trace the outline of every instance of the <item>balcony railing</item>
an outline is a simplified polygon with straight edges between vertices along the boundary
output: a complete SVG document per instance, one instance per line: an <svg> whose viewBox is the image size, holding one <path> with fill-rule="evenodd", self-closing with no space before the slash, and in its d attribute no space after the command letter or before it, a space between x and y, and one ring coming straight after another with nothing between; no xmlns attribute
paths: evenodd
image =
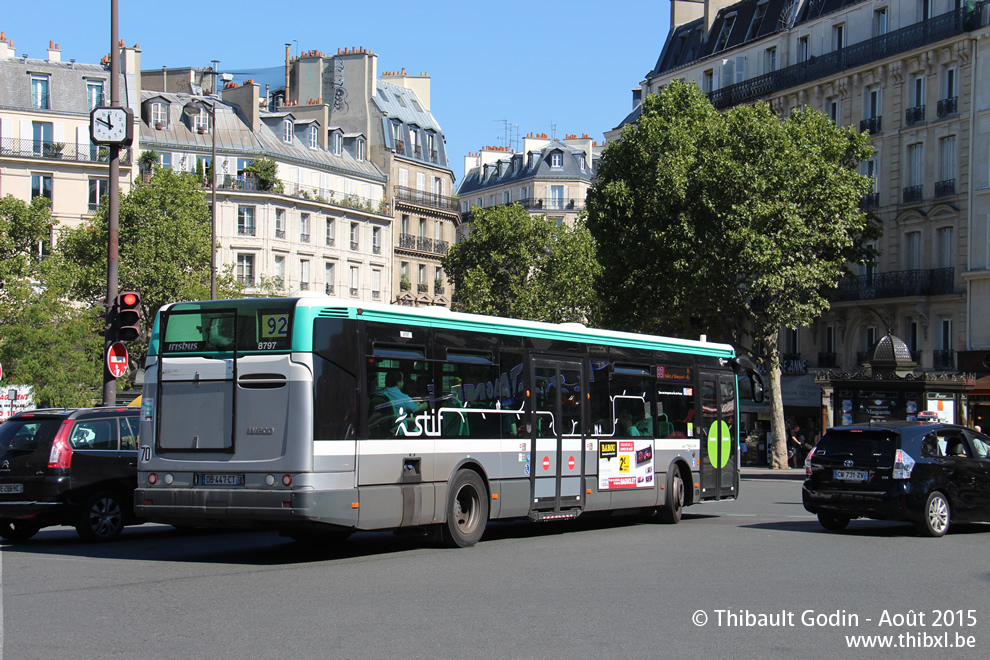
<svg viewBox="0 0 990 660"><path fill-rule="evenodd" d="M941 268L942 269L896 271L857 276L848 276L839 280L839 284L835 300L840 301L848 301L917 296L944 295L954 293L954 268Z"/></svg>
<svg viewBox="0 0 990 660"><path fill-rule="evenodd" d="M300 236L300 242L305 243L309 243L310 241L310 234L308 233L301 233Z"/></svg>
<svg viewBox="0 0 990 660"><path fill-rule="evenodd" d="M309 290L309 282L300 282L300 290L307 291Z"/></svg>
<svg viewBox="0 0 990 660"><path fill-rule="evenodd" d="M109 149L88 144L80 145L73 143L51 142L10 138L1 138L0 143L0 157L18 157L79 162L108 163L109 159ZM123 165L130 165L130 148L120 148L119 163Z"/></svg>
<svg viewBox="0 0 990 660"><path fill-rule="evenodd" d="M412 249L433 254L445 255L449 247L449 242L437 239L431 239L430 238L403 233L399 235L399 248Z"/></svg>
<svg viewBox="0 0 990 660"><path fill-rule="evenodd" d="M874 192L865 194L862 200L860 205L862 209L874 209L879 207L879 192Z"/></svg>
<svg viewBox="0 0 990 660"><path fill-rule="evenodd" d="M949 98L939 100L937 106L937 117L942 118L958 111L958 97L951 97Z"/></svg>
<svg viewBox="0 0 990 660"><path fill-rule="evenodd" d="M327 236L326 239L326 246L330 247L334 247L335 243L335 238L332 236Z"/></svg>
<svg viewBox="0 0 990 660"><path fill-rule="evenodd" d="M923 185L917 185L913 186L904 187L902 197L903 203L916 203L923 200Z"/></svg>
<svg viewBox="0 0 990 660"><path fill-rule="evenodd" d="M427 191L419 190L402 186L393 186L393 193L394 197L397 202L405 202L442 210L453 211L457 211L457 200L451 197L438 194Z"/></svg>
<svg viewBox="0 0 990 660"><path fill-rule="evenodd" d="M908 126L912 126L924 120L925 116L925 105L921 105L916 107L908 108L905 112L905 124Z"/></svg>
<svg viewBox="0 0 990 660"><path fill-rule="evenodd" d="M246 287L255 287L255 280L253 276L237 276L237 282L242 285Z"/></svg>
<svg viewBox="0 0 990 660"><path fill-rule="evenodd" d="M939 181L935 183L934 194L935 198L940 198L950 196L955 194L955 179L949 179L947 180Z"/></svg>
<svg viewBox="0 0 990 660"><path fill-rule="evenodd" d="M428 285L424 283L421 283L417 284L417 292L420 293L428 293L429 289Z"/></svg>
<svg viewBox="0 0 990 660"><path fill-rule="evenodd" d="M359 248L359 242L357 241L351 240L350 243L350 250L353 251L357 251Z"/></svg>
<svg viewBox="0 0 990 660"><path fill-rule="evenodd" d="M382 250L381 246L379 245L373 245L372 248L372 253L376 255L380 255Z"/></svg>
<svg viewBox="0 0 990 660"><path fill-rule="evenodd" d="M963 7L879 36L857 43L782 69L713 91L708 96L717 110L754 101L778 92L837 74L852 68L866 65L935 43L963 33L979 29L990 24L990 4L985 0L969 8Z"/></svg>
<svg viewBox="0 0 990 660"><path fill-rule="evenodd" d="M254 225L238 225L237 230L237 234L240 236L255 236L255 229Z"/></svg>
<svg viewBox="0 0 990 660"><path fill-rule="evenodd" d="M572 199L567 200L552 197L548 198L527 198L519 200L518 203L526 209L563 210L579 210L583 209L585 205L584 200Z"/></svg>
<svg viewBox="0 0 990 660"><path fill-rule="evenodd" d="M860 123L860 131L868 131L871 135L881 132L881 116L876 116L863 119Z"/></svg>
<svg viewBox="0 0 990 660"><path fill-rule="evenodd" d="M335 291L334 285L329 283L328 283L326 284L325 285L325 294L328 295L335 295L334 291Z"/></svg>
<svg viewBox="0 0 990 660"><path fill-rule="evenodd" d="M285 239L286 233L284 229L276 229L275 232L275 238L278 239Z"/></svg>
<svg viewBox="0 0 990 660"><path fill-rule="evenodd" d="M377 200L361 197L357 195L343 195L333 190L312 186L308 186L286 181L280 181L282 192L272 194L282 194L319 203L333 205L381 215L390 215L390 206L386 199ZM218 190L273 192L262 187L255 176L240 176L226 175L218 178L217 183Z"/></svg>
<svg viewBox="0 0 990 660"><path fill-rule="evenodd" d="M946 370L955 368L955 352L952 350L935 350L933 353L933 368Z"/></svg>

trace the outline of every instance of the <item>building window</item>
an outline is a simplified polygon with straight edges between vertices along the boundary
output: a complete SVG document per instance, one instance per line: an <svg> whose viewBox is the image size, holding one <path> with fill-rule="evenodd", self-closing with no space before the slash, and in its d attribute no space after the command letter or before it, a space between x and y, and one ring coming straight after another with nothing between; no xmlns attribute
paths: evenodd
<svg viewBox="0 0 990 660"><path fill-rule="evenodd" d="M407 214L402 214L401 219L401 234L409 235L410 231L410 216Z"/></svg>
<svg viewBox="0 0 990 660"><path fill-rule="evenodd" d="M286 235L286 210L278 207L275 211L275 238L280 239L285 239Z"/></svg>
<svg viewBox="0 0 990 660"><path fill-rule="evenodd" d="M278 287L281 288L285 286L285 270L286 258L282 255L276 255L274 261L274 276Z"/></svg>
<svg viewBox="0 0 990 660"><path fill-rule="evenodd" d="M203 133L209 130L210 126L210 118L206 109L201 109L199 113L194 117L193 124L194 130L200 133Z"/></svg>
<svg viewBox="0 0 990 660"><path fill-rule="evenodd" d="M311 125L308 130L309 148L314 149L318 148L319 144L318 139L318 127L315 125Z"/></svg>
<svg viewBox="0 0 990 660"><path fill-rule="evenodd" d="M151 104L151 120L154 127L158 129L163 129L168 127L168 119L167 104L160 102L155 102Z"/></svg>
<svg viewBox="0 0 990 660"><path fill-rule="evenodd" d="M888 21L887 6L874 11L873 24L873 36L876 37L886 34L888 30Z"/></svg>
<svg viewBox="0 0 990 660"><path fill-rule="evenodd" d="M381 299L381 287L382 271L379 269L372 269L371 276L371 296L373 300L377 300Z"/></svg>
<svg viewBox="0 0 990 660"><path fill-rule="evenodd" d="M708 69L703 72L702 77L702 91L707 94L715 91L714 73L714 69Z"/></svg>
<svg viewBox="0 0 990 660"><path fill-rule="evenodd" d="M832 323L825 327L824 348L824 352L831 354L835 354L835 327Z"/></svg>
<svg viewBox="0 0 990 660"><path fill-rule="evenodd" d="M326 246L333 247L335 243L335 219L331 217L326 217Z"/></svg>
<svg viewBox="0 0 990 660"><path fill-rule="evenodd" d="M160 155L160 166L164 169L172 170L172 154L168 152L161 152Z"/></svg>
<svg viewBox="0 0 990 660"><path fill-rule="evenodd" d="M335 295L335 263L326 262L325 265L325 275L324 279L325 283L325 293L328 295Z"/></svg>
<svg viewBox="0 0 990 660"><path fill-rule="evenodd" d="M335 132L332 136L332 153L340 157L342 149L342 134Z"/></svg>
<svg viewBox="0 0 990 660"><path fill-rule="evenodd" d="M840 102L838 97L831 97L826 100L826 113L833 122L838 125L840 118Z"/></svg>
<svg viewBox="0 0 990 660"><path fill-rule="evenodd" d="M89 178L89 191L88 210L91 212L96 212L101 202L107 195L109 191L109 179L105 178Z"/></svg>
<svg viewBox="0 0 990 660"><path fill-rule="evenodd" d="M353 251L357 251L359 248L359 235L360 225L356 222L352 222L350 225L350 249Z"/></svg>
<svg viewBox="0 0 990 660"><path fill-rule="evenodd" d="M32 152L34 156L48 156L50 151L53 140L53 124L50 122L32 122L32 135L33 139Z"/></svg>
<svg viewBox="0 0 990 660"><path fill-rule="evenodd" d="M905 234L905 270L921 270L921 233L917 231Z"/></svg>
<svg viewBox="0 0 990 660"><path fill-rule="evenodd" d="M558 152L551 153L551 167L557 168L562 167L562 153Z"/></svg>
<svg viewBox="0 0 990 660"><path fill-rule="evenodd" d="M293 140L293 122L287 118L283 120L283 142L287 144L291 144Z"/></svg>
<svg viewBox="0 0 990 660"><path fill-rule="evenodd" d="M382 247L381 242L381 236L382 232L380 227L372 227L372 252L377 255L381 254Z"/></svg>
<svg viewBox="0 0 990 660"><path fill-rule="evenodd" d="M418 234L419 238L423 239L427 237L426 223L427 223L426 219L420 217L419 221Z"/></svg>
<svg viewBox="0 0 990 660"><path fill-rule="evenodd" d="M564 208L564 186L560 185L550 186L550 193L549 208L554 209L560 209Z"/></svg>
<svg viewBox="0 0 990 660"><path fill-rule="evenodd" d="M307 291L310 287L310 261L307 259L300 259L300 290Z"/></svg>
<svg viewBox="0 0 990 660"><path fill-rule="evenodd" d="M956 140L955 136L947 136L939 139L939 177L935 184L935 197L943 197L955 194L956 164Z"/></svg>
<svg viewBox="0 0 990 660"><path fill-rule="evenodd" d="M427 286L427 269L425 265L421 264L418 267L418 283L422 292L426 289L422 288Z"/></svg>
<svg viewBox="0 0 990 660"><path fill-rule="evenodd" d="M255 236L255 207L251 206L238 206L237 234L243 236Z"/></svg>
<svg viewBox="0 0 990 660"><path fill-rule="evenodd" d="M50 109L49 84L49 76L32 75L31 80L31 89L32 107L35 109Z"/></svg>
<svg viewBox="0 0 990 660"><path fill-rule="evenodd" d="M255 284L255 257L251 254L238 254L236 258L236 278L239 283L248 287L253 287Z"/></svg>
<svg viewBox="0 0 990 660"><path fill-rule="evenodd" d="M737 16L736 12L731 12L725 16L713 53L723 50L726 46L734 25Z"/></svg>
<svg viewBox="0 0 990 660"><path fill-rule="evenodd" d="M364 140L359 138L356 142L356 151L355 158L361 161L365 160L366 156L366 146Z"/></svg>
<svg viewBox="0 0 990 660"><path fill-rule="evenodd" d="M352 297L357 297L359 294L359 266L350 266L349 292Z"/></svg>
<svg viewBox="0 0 990 660"><path fill-rule="evenodd" d="M937 116L941 118L954 113L958 112L958 108L957 71L955 66L950 66L943 69L942 76L941 90L942 96L937 105Z"/></svg>
<svg viewBox="0 0 990 660"><path fill-rule="evenodd" d="M310 213L300 213L300 242L306 243L310 242Z"/></svg>
<svg viewBox="0 0 990 660"><path fill-rule="evenodd" d="M953 252L954 248L953 231L953 227L944 227L937 230L938 268L953 268Z"/></svg>
<svg viewBox="0 0 990 660"><path fill-rule="evenodd" d="M865 116L870 119L875 118L881 115L881 92L880 87L876 85L867 88L865 95L865 101L866 105L865 110Z"/></svg>
<svg viewBox="0 0 990 660"><path fill-rule="evenodd" d="M420 148L418 142L418 131L414 126L410 126L408 131L410 148L411 148L410 155L416 156L420 156Z"/></svg>
<svg viewBox="0 0 990 660"><path fill-rule="evenodd" d="M952 319L948 317L939 317L937 323L937 344L940 351L952 351Z"/></svg>
<svg viewBox="0 0 990 660"><path fill-rule="evenodd" d="M764 61L764 73L771 73L777 70L777 51L776 47L772 47L765 50Z"/></svg>
<svg viewBox="0 0 990 660"><path fill-rule="evenodd" d="M837 50L842 49L845 45L845 27L844 23L840 23L833 25L832 32L832 49Z"/></svg>
<svg viewBox="0 0 990 660"><path fill-rule="evenodd" d="M520 188L520 200L525 201L529 199L528 187L524 186Z"/></svg>
<svg viewBox="0 0 990 660"><path fill-rule="evenodd" d="M31 177L32 185L32 191L31 195L32 199L39 197L48 198L50 206L53 196L53 179L52 174L32 173Z"/></svg>
<svg viewBox="0 0 990 660"><path fill-rule="evenodd" d="M810 54L809 45L809 36L801 36L798 41L798 62L806 62L808 59Z"/></svg>
<svg viewBox="0 0 990 660"><path fill-rule="evenodd" d="M238 158L236 162L236 176L240 179L245 176L245 170L254 162L250 159Z"/></svg>
<svg viewBox="0 0 990 660"><path fill-rule="evenodd" d="M924 171L924 143L918 143L910 144L907 148L906 187L913 188L919 188L923 185Z"/></svg>
<svg viewBox="0 0 990 660"><path fill-rule="evenodd" d="M745 40L749 41L757 36L765 16L768 3L768 0L761 0L757 3L757 7L747 33Z"/></svg>
<svg viewBox="0 0 990 660"><path fill-rule="evenodd" d="M90 110L104 105L104 85L102 81L87 81L87 94L88 106Z"/></svg>

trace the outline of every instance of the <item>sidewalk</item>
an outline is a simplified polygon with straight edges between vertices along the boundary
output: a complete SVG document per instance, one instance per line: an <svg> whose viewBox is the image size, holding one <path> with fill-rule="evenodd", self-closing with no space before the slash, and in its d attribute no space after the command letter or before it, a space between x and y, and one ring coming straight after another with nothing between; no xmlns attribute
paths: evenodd
<svg viewBox="0 0 990 660"><path fill-rule="evenodd" d="M775 469L771 469L767 466L749 466L743 465L740 469L740 477L744 479L785 479L803 481L806 477L804 468Z"/></svg>

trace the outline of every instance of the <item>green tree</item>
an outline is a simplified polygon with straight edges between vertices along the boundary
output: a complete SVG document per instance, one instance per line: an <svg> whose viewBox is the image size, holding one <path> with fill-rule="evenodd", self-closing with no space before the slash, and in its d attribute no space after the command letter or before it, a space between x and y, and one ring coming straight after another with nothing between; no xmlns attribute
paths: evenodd
<svg viewBox="0 0 990 660"><path fill-rule="evenodd" d="M674 81L660 93L646 98L640 119L604 150L597 181L588 195L588 226L605 258L598 286L605 304L603 318L610 327L693 336L703 333L733 344L741 351L762 359L769 376L775 467L786 467L778 337L780 329L808 326L825 311L846 263L867 257L863 239L875 237L877 228L858 207L863 195L870 190L871 179L857 173L858 164L872 153L868 136L840 128L816 111L797 108L786 120L775 116L767 104L736 107L723 114L715 111L697 85Z"/></svg>
<svg viewBox="0 0 990 660"><path fill-rule="evenodd" d="M155 315L161 306L169 302L209 299L210 269L211 215L198 179L194 175L174 172L168 169L156 168L149 184L137 182L128 195L121 196L119 206L119 259L118 290L135 290L142 294L144 337L130 346L129 351L135 364L142 364ZM106 295L108 227L108 209L105 204L89 223L66 233L59 246L74 279L72 293L76 299L91 305ZM218 297L236 297L242 288L234 280L230 268L218 272Z"/></svg>
<svg viewBox="0 0 990 660"><path fill-rule="evenodd" d="M277 178L277 164L274 160L263 158L254 161L243 170L257 178L259 190L279 193L283 192L283 183Z"/></svg>
<svg viewBox="0 0 990 660"><path fill-rule="evenodd" d="M532 216L517 204L486 209L475 207L472 212L470 238L451 247L443 262L444 269L456 292L455 309L466 312L552 322L582 322L593 320L597 311L597 300L592 286L599 268L595 258L595 244L581 219L572 228L542 216Z"/></svg>
<svg viewBox="0 0 990 660"><path fill-rule="evenodd" d="M4 368L5 383L32 385L36 404L58 406L92 405L97 395L101 374L101 341L91 330L95 315L68 301L70 278L57 255L50 255L50 228L54 223L46 200L37 198L29 205L9 195L0 200L0 296L0 361ZM45 246L42 253L38 255L38 245Z"/></svg>

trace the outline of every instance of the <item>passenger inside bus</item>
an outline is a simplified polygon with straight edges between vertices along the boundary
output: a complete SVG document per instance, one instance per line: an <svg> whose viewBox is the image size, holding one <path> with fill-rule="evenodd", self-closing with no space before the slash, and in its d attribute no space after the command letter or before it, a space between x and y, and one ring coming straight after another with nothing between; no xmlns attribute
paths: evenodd
<svg viewBox="0 0 990 660"><path fill-rule="evenodd" d="M392 370L386 373L384 393L391 403L395 422L394 435L406 435L410 429L415 428L415 423L408 424L416 413L425 409L427 405L424 401L415 401L407 394L403 390L405 383L403 372L396 370Z"/></svg>

